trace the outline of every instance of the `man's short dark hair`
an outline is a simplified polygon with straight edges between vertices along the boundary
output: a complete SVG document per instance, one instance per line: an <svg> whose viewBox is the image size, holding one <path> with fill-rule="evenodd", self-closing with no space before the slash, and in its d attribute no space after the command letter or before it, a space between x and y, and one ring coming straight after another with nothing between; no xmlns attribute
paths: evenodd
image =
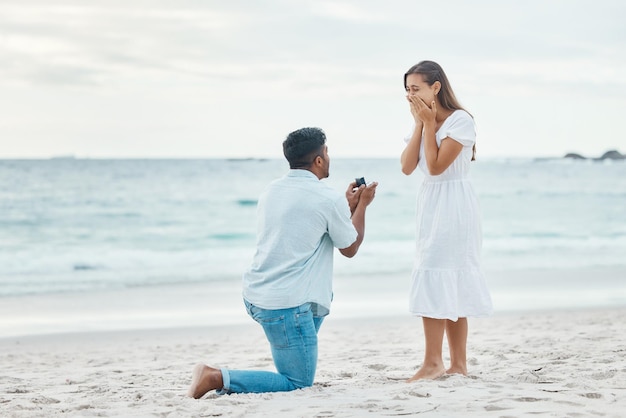
<svg viewBox="0 0 626 418"><path fill-rule="evenodd" d="M322 129L313 127L307 127L296 130L290 133L283 143L283 151L286 158L289 163L291 169L295 169L308 168L313 162L317 156L323 153L322 148L326 141L326 135Z"/></svg>

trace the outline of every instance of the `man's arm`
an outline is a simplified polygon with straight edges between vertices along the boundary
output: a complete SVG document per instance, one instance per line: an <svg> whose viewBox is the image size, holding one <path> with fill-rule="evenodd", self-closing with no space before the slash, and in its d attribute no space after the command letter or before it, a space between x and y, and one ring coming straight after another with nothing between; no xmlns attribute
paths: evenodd
<svg viewBox="0 0 626 418"><path fill-rule="evenodd" d="M357 239L348 247L339 250L341 254L349 258L350 258L357 254L359 248L364 239L365 231L365 215L367 206L372 202L375 196L375 192L378 182L374 182L369 185L363 186L359 189L360 195L353 211L351 206L352 215L351 220L357 232Z"/></svg>

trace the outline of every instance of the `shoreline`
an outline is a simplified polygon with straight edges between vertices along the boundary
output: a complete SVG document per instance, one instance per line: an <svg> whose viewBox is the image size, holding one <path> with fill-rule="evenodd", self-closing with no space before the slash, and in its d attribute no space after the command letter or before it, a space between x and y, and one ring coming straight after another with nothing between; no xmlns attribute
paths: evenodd
<svg viewBox="0 0 626 418"><path fill-rule="evenodd" d="M7 297L0 298L0 337L77 332L199 327L244 324L250 321L243 305L240 280L129 288L87 292ZM485 273L494 304L494 314L508 313L521 314L526 312L604 308L610 309L626 305L626 267L606 267L605 268L565 269L489 270ZM358 276L337 275L334 280L334 297L330 318L339 319L410 317L406 292L409 284L409 273L388 275Z"/></svg>
<svg viewBox="0 0 626 418"><path fill-rule="evenodd" d="M159 326L115 329L76 330L59 332L24 334L0 336L0 351L7 346L14 344L21 345L28 344L35 345L57 341L63 344L70 341L82 343L102 339L109 341L125 341L129 340L142 341L169 339L179 336L186 337L193 335L214 335L226 338L231 335L245 334L257 329L262 336L262 330L254 320L245 314L245 321L219 324L181 325L158 327ZM606 307L599 306L577 307L530 310L495 311L491 315L483 317L469 317L470 329L471 334L471 324L475 322L482 324L491 320L504 321L508 318L518 319L544 316L548 317L572 315L577 316L593 315L614 312L618 314L623 314L626 320L626 304ZM408 313L401 315L395 314L364 316L338 316L331 312L324 321L323 325L325 329L331 322L335 328L349 328L361 326L365 327L369 324L381 325L379 324L398 323L403 324L412 323L418 331L421 330L421 317L415 316ZM626 331L626 322L623 329Z"/></svg>

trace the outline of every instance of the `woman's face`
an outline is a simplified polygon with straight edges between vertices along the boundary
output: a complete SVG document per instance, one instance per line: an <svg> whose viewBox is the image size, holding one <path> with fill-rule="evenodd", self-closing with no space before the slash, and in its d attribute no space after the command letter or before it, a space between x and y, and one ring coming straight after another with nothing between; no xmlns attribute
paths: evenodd
<svg viewBox="0 0 626 418"><path fill-rule="evenodd" d="M435 82L433 86L429 86L424 80L423 75L419 74L409 74L406 79L406 89L408 95L417 96L423 100L430 107L431 102L435 100L435 90L439 82Z"/></svg>

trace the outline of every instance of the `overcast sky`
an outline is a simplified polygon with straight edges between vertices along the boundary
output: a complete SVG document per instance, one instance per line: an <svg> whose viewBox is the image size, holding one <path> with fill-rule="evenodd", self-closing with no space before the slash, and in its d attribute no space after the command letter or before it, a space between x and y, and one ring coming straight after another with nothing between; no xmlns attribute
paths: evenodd
<svg viewBox="0 0 626 418"><path fill-rule="evenodd" d="M318 126L326 130L331 157L399 156L412 123L402 84L403 72L423 58L442 64L460 101L478 121L478 156L559 156L571 150L595 157L614 147L626 153L624 126L626 106L626 1L495 0L491 1L254 0L230 1L0 0L0 158L65 156L88 157L281 157L281 142L289 131L305 126Z"/></svg>

